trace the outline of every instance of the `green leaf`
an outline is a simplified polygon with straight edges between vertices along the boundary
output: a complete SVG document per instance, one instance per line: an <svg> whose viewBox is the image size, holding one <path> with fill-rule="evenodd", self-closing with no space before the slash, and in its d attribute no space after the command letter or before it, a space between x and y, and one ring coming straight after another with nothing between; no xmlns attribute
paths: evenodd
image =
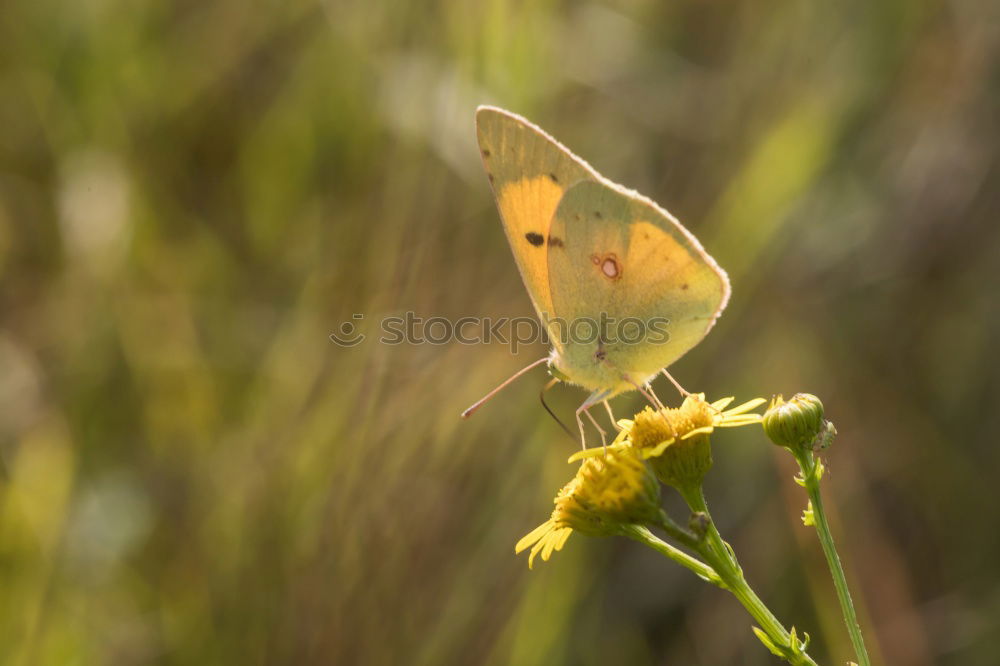
<svg viewBox="0 0 1000 666"><path fill-rule="evenodd" d="M809 633L804 632L804 640L799 640L797 636L796 630L793 626L790 631L790 645L792 654L798 656L804 655L810 641Z"/></svg>
<svg viewBox="0 0 1000 666"><path fill-rule="evenodd" d="M775 645L763 630L755 626L751 626L754 633L758 638L771 653L779 657L784 659L786 655L780 648Z"/></svg>
<svg viewBox="0 0 1000 666"><path fill-rule="evenodd" d="M804 525L809 526L815 526L815 519L813 507L810 500L806 508L803 512L802 519Z"/></svg>

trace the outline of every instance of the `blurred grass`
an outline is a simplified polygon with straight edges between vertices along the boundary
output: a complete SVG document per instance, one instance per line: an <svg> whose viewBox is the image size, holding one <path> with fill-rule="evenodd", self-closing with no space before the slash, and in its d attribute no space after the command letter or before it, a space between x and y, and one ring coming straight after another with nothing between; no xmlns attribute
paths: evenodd
<svg viewBox="0 0 1000 666"><path fill-rule="evenodd" d="M371 334L387 314L514 316L531 314L476 156L472 113L477 103L498 103L533 118L607 175L661 201L697 234L734 279L734 300L712 335L671 371L688 387L742 398L807 389L821 396L840 431L827 478L838 534L875 653L891 664L989 664L1000 636L999 505L995 502L998 302L998 14L986 0L857 2L825 6L798 2L316 3L12 2L0 22L0 424L0 662L13 664L256 663L435 664L770 663L732 600L629 543L574 538L552 562L529 573L513 542L545 518L553 492L569 477L571 444L537 405L538 376L523 380L466 423L456 418L462 408L543 349L534 347L512 359L505 346L334 346L326 336L357 311ZM797 522L802 503L788 463L752 432L720 434L709 491L714 513L742 556L751 582L782 618L811 633L818 659L843 662L850 656L817 544ZM553 401L565 415L582 397L566 388ZM616 401L619 415L640 404L627 396Z"/></svg>

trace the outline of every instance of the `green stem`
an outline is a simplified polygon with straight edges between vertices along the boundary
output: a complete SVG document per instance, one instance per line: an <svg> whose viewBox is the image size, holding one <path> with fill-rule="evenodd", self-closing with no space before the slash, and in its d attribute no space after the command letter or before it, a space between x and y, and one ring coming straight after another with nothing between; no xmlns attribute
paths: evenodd
<svg viewBox="0 0 1000 666"><path fill-rule="evenodd" d="M632 524L621 526L622 534L650 547L692 571L702 579L721 587L723 586L722 580L714 570L703 562L687 554L657 537L644 526Z"/></svg>
<svg viewBox="0 0 1000 666"><path fill-rule="evenodd" d="M659 522L655 525L662 529L667 535L675 540L682 545L692 550L696 550L701 538L689 530L681 527L668 516L665 512L661 510Z"/></svg>
<svg viewBox="0 0 1000 666"><path fill-rule="evenodd" d="M757 622L770 641L780 652L780 656L791 664L816 666L816 662L802 649L794 647L791 635L751 588L746 580L734 554L722 538L710 516L701 485L679 489L692 511L703 514L707 520L705 534L698 549L699 553L718 574L725 586L740 602Z"/></svg>
<svg viewBox="0 0 1000 666"><path fill-rule="evenodd" d="M802 481L810 499L813 521L832 576L847 629L860 666L870 666L870 659L866 649L842 564L835 547L831 530L824 510L819 486L821 473L820 465L810 450L805 450L795 455L802 471Z"/></svg>

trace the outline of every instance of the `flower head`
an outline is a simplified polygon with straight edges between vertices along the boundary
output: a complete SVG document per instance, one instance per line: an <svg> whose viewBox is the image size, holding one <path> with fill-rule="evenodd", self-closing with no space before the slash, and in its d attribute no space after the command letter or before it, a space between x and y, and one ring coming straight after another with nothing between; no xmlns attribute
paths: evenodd
<svg viewBox="0 0 1000 666"><path fill-rule="evenodd" d="M726 410L734 398L727 398L711 403L706 402L703 394L688 395L680 408L655 410L647 408L630 420L619 420L621 430L612 444L579 452L570 457L570 462L582 461L575 477L559 491L554 501L555 507L549 519L520 540L515 547L515 553L530 549L529 568L537 554L546 562L552 553L561 549L573 531L593 536L606 536L620 533L623 524L661 524L666 518L660 505L660 488L657 480L670 485L699 483L711 464L708 436L718 427L734 427L760 422L761 416L750 411L766 401L758 398Z"/></svg>
<svg viewBox="0 0 1000 666"><path fill-rule="evenodd" d="M652 466L657 476L663 483L676 487L699 485L712 464L709 436L717 427L734 427L759 422L761 416L750 411L765 401L761 399L752 400L728 410L724 409L734 400L730 397L709 404L702 394L689 394L679 408L652 409L648 407L638 414L633 421L623 421L627 439Z"/></svg>
<svg viewBox="0 0 1000 666"><path fill-rule="evenodd" d="M549 520L521 539L515 546L515 552L519 553L530 547L529 568L533 563L534 557L540 553L543 561L547 561L553 552L561 549L573 530L592 536L605 536L619 533L621 525L657 521L661 516L659 484L636 449L618 446L607 450L607 455L588 457L583 460L574 478L560 490L554 501L555 507Z"/></svg>

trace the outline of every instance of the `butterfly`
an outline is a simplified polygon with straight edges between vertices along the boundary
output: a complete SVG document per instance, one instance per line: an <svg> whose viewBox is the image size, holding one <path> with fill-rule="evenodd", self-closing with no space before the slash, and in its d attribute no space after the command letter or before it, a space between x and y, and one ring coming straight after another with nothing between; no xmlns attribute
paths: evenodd
<svg viewBox="0 0 1000 666"><path fill-rule="evenodd" d="M463 413L465 418L507 384L537 365L546 363L554 378L545 388L561 381L588 389L590 394L575 414L582 441L584 436L581 414L586 414L604 437L588 409L602 401L611 414L607 399L623 392L637 389L662 408L655 396L643 389L656 375L670 365L704 338L728 302L731 288L726 274L692 234L669 213L646 197L610 181L537 126L510 111L482 105L476 111L478 145L515 261L536 311L546 329L553 350L516 374Z"/></svg>

